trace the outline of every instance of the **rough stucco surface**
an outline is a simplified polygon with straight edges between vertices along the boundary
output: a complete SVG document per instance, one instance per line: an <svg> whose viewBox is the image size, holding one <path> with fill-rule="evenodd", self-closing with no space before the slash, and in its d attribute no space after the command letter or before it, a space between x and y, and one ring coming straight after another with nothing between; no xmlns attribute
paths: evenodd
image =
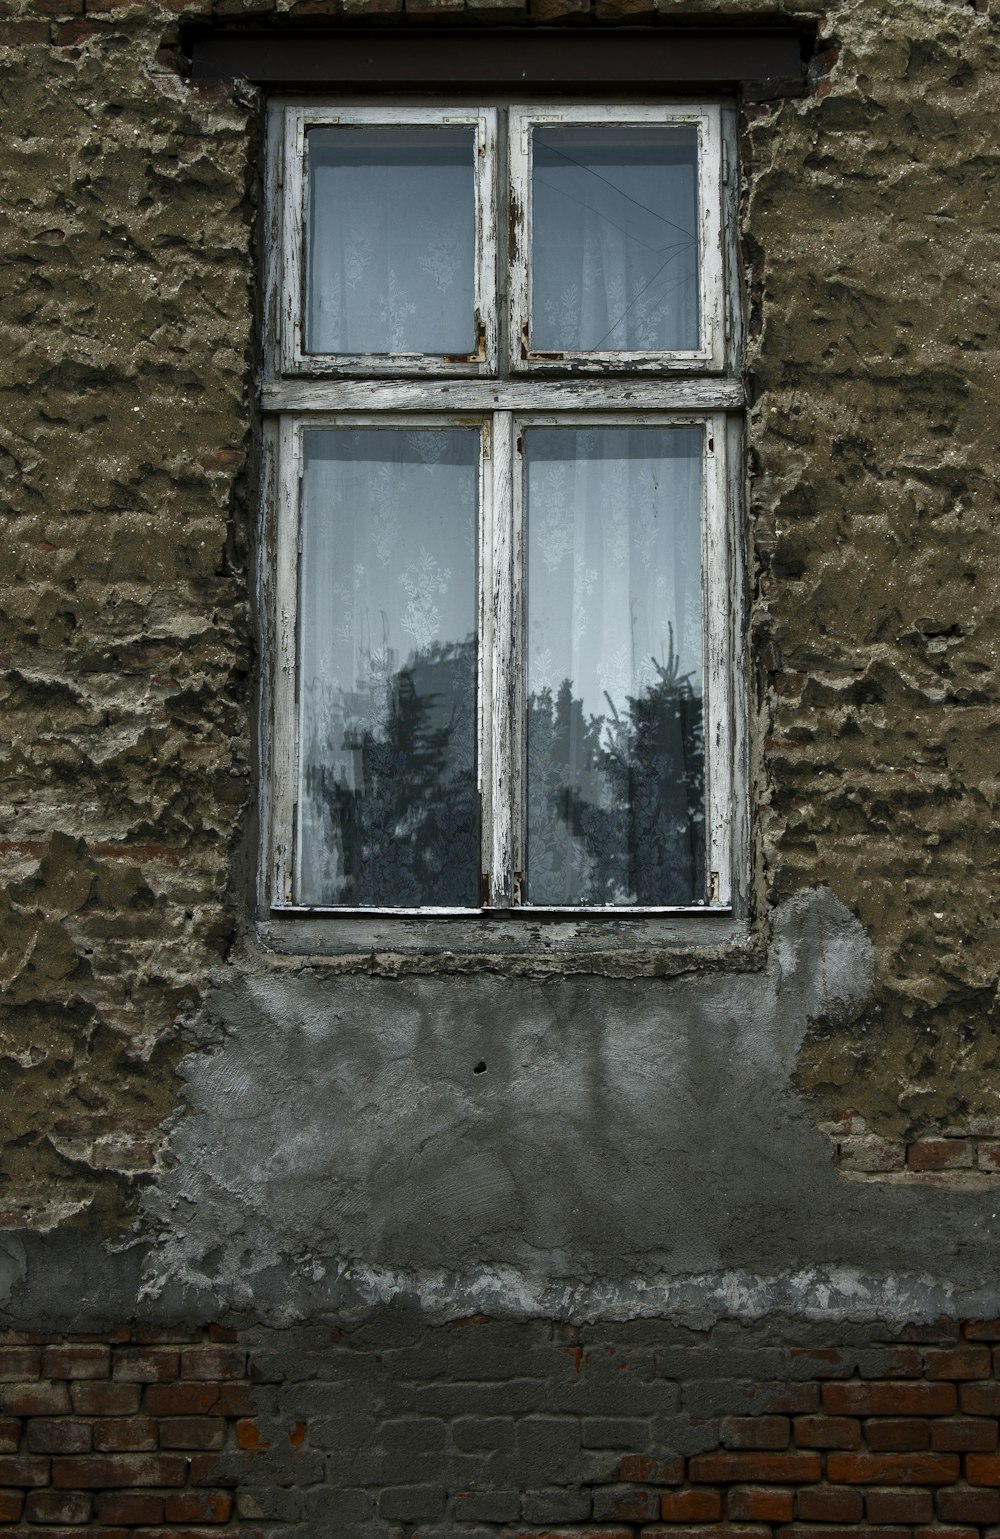
<svg viewBox="0 0 1000 1539"><path fill-rule="evenodd" d="M0 601L6 772L0 948L4 1224L53 1234L7 1246L16 1307L47 1309L53 1258L70 1259L101 1308L176 1307L182 1297L237 1303L247 1273L274 1303L331 1289L343 1261L358 1299L402 1287L442 1295L573 1311L575 1296L639 1310L636 1278L691 1279L694 1296L758 1307L740 1279L808 1275L792 1303L818 1299L837 1265L886 1310L932 1311L945 1273L966 1300L983 1274L990 1196L855 1188L838 1178L812 1121L853 1107L882 1132L919 1131L1000 1114L997 1036L998 745L996 548L998 207L995 93L1000 33L986 7L926 0L770 5L766 15L821 24L821 46L805 97L746 103L741 144L748 341L748 513L756 961L675 981L365 978L271 961L240 928L253 835L251 579L255 318L253 240L260 105L247 89L191 90L178 73L177 18L211 20L206 8L69 0L2 0L0 65L8 134L0 172L5 590ZM750 0L659 5L659 20L763 15ZM151 1254L102 1248L127 1237L138 1191ZM931 1222L942 1236L941 1272L919 1262L914 1234ZM653 13L598 1L596 20ZM405 25L460 8L411 4ZM216 20L243 13L220 0Z"/></svg>
<svg viewBox="0 0 1000 1539"><path fill-rule="evenodd" d="M883 1289L864 1274L926 1271L923 1302L935 1277L961 1292L982 1276L981 1238L967 1254L968 1238L995 1206L992 1192L956 1204L951 1192L876 1193L844 1185L788 1082L797 1049L811 1021L850 1022L869 1002L872 950L862 928L828 891L801 894L782 908L765 970L651 984L592 979L540 984L491 979L471 993L466 980L344 981L333 991L322 977L231 979L212 995L207 1009L219 1032L213 1048L183 1060L190 1109L170 1144L176 1163L143 1201L161 1236L146 1267L147 1290L185 1283L247 1308L258 1294L256 1274L290 1263L308 1292L331 1299L413 1293L428 1307L552 1314L651 1313L695 1304L673 1280L709 1276L717 1308L729 1288L735 1312L757 1312L769 1303L769 1280L788 1274L787 1302L815 1309L841 1288L858 1309L913 1307L917 1295L894 1280ZM929 1265L924 1244L931 1224L939 1253Z"/></svg>

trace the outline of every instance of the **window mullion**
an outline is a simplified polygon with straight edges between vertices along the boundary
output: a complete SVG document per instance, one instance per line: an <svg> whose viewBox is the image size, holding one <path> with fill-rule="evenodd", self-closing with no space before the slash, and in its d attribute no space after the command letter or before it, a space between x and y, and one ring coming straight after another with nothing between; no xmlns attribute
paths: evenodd
<svg viewBox="0 0 1000 1539"><path fill-rule="evenodd" d="M704 552L704 574L706 665L706 718L705 727L709 901L725 906L731 902L734 777L734 751L730 675L732 665L730 544L727 511L727 478L726 469L727 421L719 413L706 420Z"/></svg>
<svg viewBox="0 0 1000 1539"><path fill-rule="evenodd" d="M488 744L490 821L483 841L488 853L489 905L495 907L510 907L513 901L514 838L514 799L516 791L516 758L515 629L513 569L513 419L510 413L495 413L492 420L493 505L488 600L489 613L484 626L484 647L488 647L485 670L488 681Z"/></svg>

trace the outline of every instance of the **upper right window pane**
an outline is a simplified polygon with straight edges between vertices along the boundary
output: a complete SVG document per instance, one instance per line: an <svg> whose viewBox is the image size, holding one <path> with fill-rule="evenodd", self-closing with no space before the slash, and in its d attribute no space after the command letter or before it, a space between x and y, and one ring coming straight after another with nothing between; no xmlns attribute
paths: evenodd
<svg viewBox="0 0 1000 1539"><path fill-rule="evenodd" d="M643 127L539 126L534 130L531 181L532 224L530 337L538 351L693 351L699 346L697 132L695 125Z"/></svg>
<svg viewBox="0 0 1000 1539"><path fill-rule="evenodd" d="M516 369L532 371L722 369L725 362L725 298L722 281L722 202L724 173L719 115L715 109L623 106L606 110L514 108L510 116L513 226L517 256L512 275L512 326Z"/></svg>

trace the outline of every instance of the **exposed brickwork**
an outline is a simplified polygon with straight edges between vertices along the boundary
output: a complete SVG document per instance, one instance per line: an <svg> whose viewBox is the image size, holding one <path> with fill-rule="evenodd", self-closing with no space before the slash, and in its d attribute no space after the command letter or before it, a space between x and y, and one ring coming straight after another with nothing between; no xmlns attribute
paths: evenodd
<svg viewBox="0 0 1000 1539"><path fill-rule="evenodd" d="M304 1327L286 1341L261 1335L254 1352L260 1413L239 1425L247 1462L237 1505L249 1520L298 1522L309 1535L328 1522L340 1538L469 1535L507 1539L739 1539L878 1534L887 1539L977 1539L1000 1525L1000 1463L997 1406L974 1413L961 1409L960 1398L997 1392L993 1324L940 1325L893 1335L860 1325L823 1340L820 1327L720 1327L702 1335L655 1321L581 1328L544 1324L506 1325L479 1318L433 1329L382 1318L378 1327L323 1333Z"/></svg>
<svg viewBox="0 0 1000 1539"><path fill-rule="evenodd" d="M995 1186L1000 1177L1000 1118L972 1118L966 1128L946 1128L941 1136L927 1136L911 1141L883 1137L873 1132L864 1118L849 1110L839 1117L821 1122L819 1127L831 1139L835 1163L844 1175L857 1180L888 1180L899 1185L920 1182L973 1188Z"/></svg>
<svg viewBox="0 0 1000 1539"><path fill-rule="evenodd" d="M214 1340L221 1332L164 1332L164 1339L152 1345L148 1327L117 1332L112 1341L20 1339L8 1333L0 1337L0 1519L4 1533L96 1535L100 1539L186 1534L191 1539L210 1532L222 1539L235 1539L234 1478L225 1467L226 1452L238 1446L236 1423L254 1407L246 1351L231 1342Z"/></svg>
<svg viewBox="0 0 1000 1539"><path fill-rule="evenodd" d="M442 1539L448 1535L500 1539L614 1539L792 1539L877 1532L885 1539L995 1539L1000 1523L1000 1322L948 1323L895 1336L856 1326L824 1340L819 1329L721 1326L704 1335L655 1321L620 1326L508 1325L479 1318L436 1327L383 1318L376 1326L251 1333L245 1344L226 1332L122 1330L106 1341L3 1337L0 1342L0 1526L5 1534L98 1533L102 1539L167 1539L168 1534L248 1539L259 1527L307 1539L321 1533L347 1539Z"/></svg>

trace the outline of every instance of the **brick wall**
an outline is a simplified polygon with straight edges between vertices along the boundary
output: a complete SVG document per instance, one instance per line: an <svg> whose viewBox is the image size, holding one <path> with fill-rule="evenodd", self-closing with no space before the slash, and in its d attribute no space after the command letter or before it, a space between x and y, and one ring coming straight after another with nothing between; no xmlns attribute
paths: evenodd
<svg viewBox="0 0 1000 1539"><path fill-rule="evenodd" d="M125 1328L104 1339L5 1335L0 1346L0 1528L4 1534L85 1534L103 1539L234 1538L270 1530L343 1539L490 1539L761 1539L873 1534L892 1539L994 1539L1000 1528L1000 1321L889 1332L848 1326L837 1337L803 1324L751 1327L724 1324L705 1334L654 1321L580 1328L543 1322L507 1324L479 1317L439 1327L384 1317L372 1326L252 1332L246 1342L215 1326L196 1332Z"/></svg>
<svg viewBox="0 0 1000 1539"><path fill-rule="evenodd" d="M241 1509L248 1517L301 1523L303 1532L408 1539L464 1534L481 1539L572 1539L802 1539L877 1531L885 1539L994 1539L1000 1525L1000 1457L998 1453L1000 1322L887 1332L871 1325L830 1329L798 1322L751 1327L724 1323L703 1333L652 1320L577 1328L538 1321L514 1325L478 1318L432 1329L383 1316L377 1326L334 1332L313 1327L259 1338L254 1354L259 1442L242 1478Z"/></svg>
<svg viewBox="0 0 1000 1539"><path fill-rule="evenodd" d="M222 1465L226 1450L238 1446L241 1426L252 1406L245 1353L230 1333L213 1326L202 1332L164 1332L135 1326L104 1338L55 1338L6 1332L0 1342L0 1532L34 1535L84 1533L104 1539L154 1539L158 1534L225 1535L235 1506Z"/></svg>

